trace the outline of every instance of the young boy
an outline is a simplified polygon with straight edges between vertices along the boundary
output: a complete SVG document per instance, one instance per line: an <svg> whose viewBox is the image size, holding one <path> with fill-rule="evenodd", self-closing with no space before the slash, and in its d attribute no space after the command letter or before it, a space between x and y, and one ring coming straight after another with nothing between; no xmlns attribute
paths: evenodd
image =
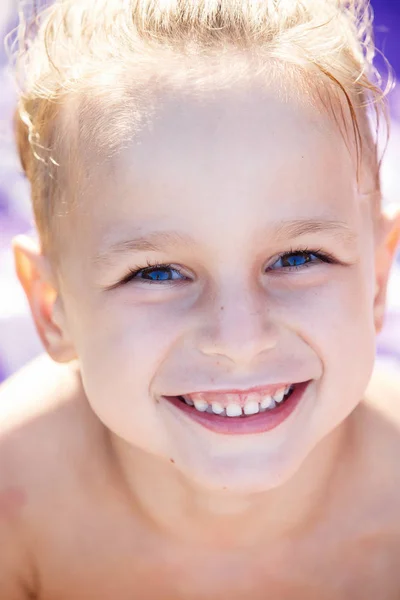
<svg viewBox="0 0 400 600"><path fill-rule="evenodd" d="M1 600L268 599L394 600L400 597L400 413L397 381L373 373L376 333L382 325L387 280L400 229L399 218L386 218L381 209L377 148L370 129L369 108L381 109L381 95L372 80L371 24L366 3L331 0L140 0L59 0L42 18L38 33L20 63L25 78L17 119L18 150L29 181L40 244L22 237L15 241L16 268L48 357L38 359L3 385L0 397L0 596Z"/></svg>

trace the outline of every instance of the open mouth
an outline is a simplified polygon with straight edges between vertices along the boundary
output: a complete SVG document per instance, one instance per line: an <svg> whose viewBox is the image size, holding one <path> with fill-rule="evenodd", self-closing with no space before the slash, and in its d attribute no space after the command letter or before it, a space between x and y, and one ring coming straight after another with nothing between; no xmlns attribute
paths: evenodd
<svg viewBox="0 0 400 600"><path fill-rule="evenodd" d="M224 404L219 400L208 400L203 397L194 399L190 396L179 396L178 399L193 407L199 412L205 412L229 418L245 417L264 412L273 410L287 400L293 392L295 385L290 385L278 390L273 394L249 393L245 399L245 402L240 403L240 395L232 394L226 394L226 398ZM238 400L235 396L239 396Z"/></svg>
<svg viewBox="0 0 400 600"><path fill-rule="evenodd" d="M275 428L291 414L303 395L306 388L310 382L304 382L271 387L254 391L233 393L213 392L189 394L180 396L168 396L163 398L197 422L207 428L219 433L232 434L244 434L262 432Z"/></svg>

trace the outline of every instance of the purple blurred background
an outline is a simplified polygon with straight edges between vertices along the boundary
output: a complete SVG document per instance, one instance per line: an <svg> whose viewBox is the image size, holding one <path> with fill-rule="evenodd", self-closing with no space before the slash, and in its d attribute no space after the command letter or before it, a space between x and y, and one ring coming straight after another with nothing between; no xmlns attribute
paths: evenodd
<svg viewBox="0 0 400 600"><path fill-rule="evenodd" d="M12 237L17 234L32 231L32 222L29 203L29 192L27 184L21 174L12 139L11 122L15 99L12 79L6 67L6 52L0 46L0 381L12 373L42 350L31 319L25 298L14 273L13 263L10 245ZM385 54L395 71L400 74L400 2L393 0L372 0L375 16L375 27L377 47ZM392 274L388 297L388 310L385 327L378 341L378 359L400 367L400 258L398 258ZM400 153L400 92L396 87L390 96L392 120L392 136L384 162L382 174L385 201L400 204L400 175L398 166ZM1 0L0 11L0 38L4 38L5 34L16 26L16 0ZM377 64L382 66L383 62L378 56Z"/></svg>

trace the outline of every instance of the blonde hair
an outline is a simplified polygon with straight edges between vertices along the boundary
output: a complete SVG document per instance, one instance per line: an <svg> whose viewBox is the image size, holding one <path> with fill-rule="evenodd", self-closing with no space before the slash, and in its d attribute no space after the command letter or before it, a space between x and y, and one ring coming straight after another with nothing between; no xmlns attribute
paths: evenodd
<svg viewBox="0 0 400 600"><path fill-rule="evenodd" d="M20 47L16 65L21 89L16 119L16 133L21 162L30 182L35 221L45 251L49 251L56 235L54 216L68 205L78 186L73 185L86 170L79 159L88 145L106 157L117 151L151 113L152 99L151 90L168 81L167 85L177 87L194 85L198 91L217 84L206 75L219 69L220 79L226 86L231 80L249 77L252 72L263 74L279 67L306 77L310 70L343 98L351 116L357 148L365 141L374 170L374 192L380 195L378 146L367 123L369 109L373 107L378 118L384 111L384 92L373 62L375 51L372 33L372 14L367 0L57 0L50 8L42 12L36 19L37 31L31 40L27 35L26 20L22 19L20 30ZM312 77L302 87L303 93L310 92ZM73 108L73 117L66 118L66 103Z"/></svg>

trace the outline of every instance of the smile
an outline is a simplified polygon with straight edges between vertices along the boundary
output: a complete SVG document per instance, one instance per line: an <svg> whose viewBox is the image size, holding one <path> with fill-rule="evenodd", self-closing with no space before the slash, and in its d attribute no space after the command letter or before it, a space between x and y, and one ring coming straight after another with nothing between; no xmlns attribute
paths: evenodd
<svg viewBox="0 0 400 600"><path fill-rule="evenodd" d="M226 392L204 392L174 396L168 396L164 398L189 417L205 427L217 433L230 434L245 434L266 432L276 427L290 416L304 394L309 382L282 384L254 390L236 392L232 391Z"/></svg>
<svg viewBox="0 0 400 600"><path fill-rule="evenodd" d="M204 393L181 396L179 398L187 404L194 407L198 412L206 412L231 418L236 417L244 417L253 415L261 412L273 410L278 405L286 401L294 389L294 385L288 385L278 389L272 393L264 392L234 393Z"/></svg>

